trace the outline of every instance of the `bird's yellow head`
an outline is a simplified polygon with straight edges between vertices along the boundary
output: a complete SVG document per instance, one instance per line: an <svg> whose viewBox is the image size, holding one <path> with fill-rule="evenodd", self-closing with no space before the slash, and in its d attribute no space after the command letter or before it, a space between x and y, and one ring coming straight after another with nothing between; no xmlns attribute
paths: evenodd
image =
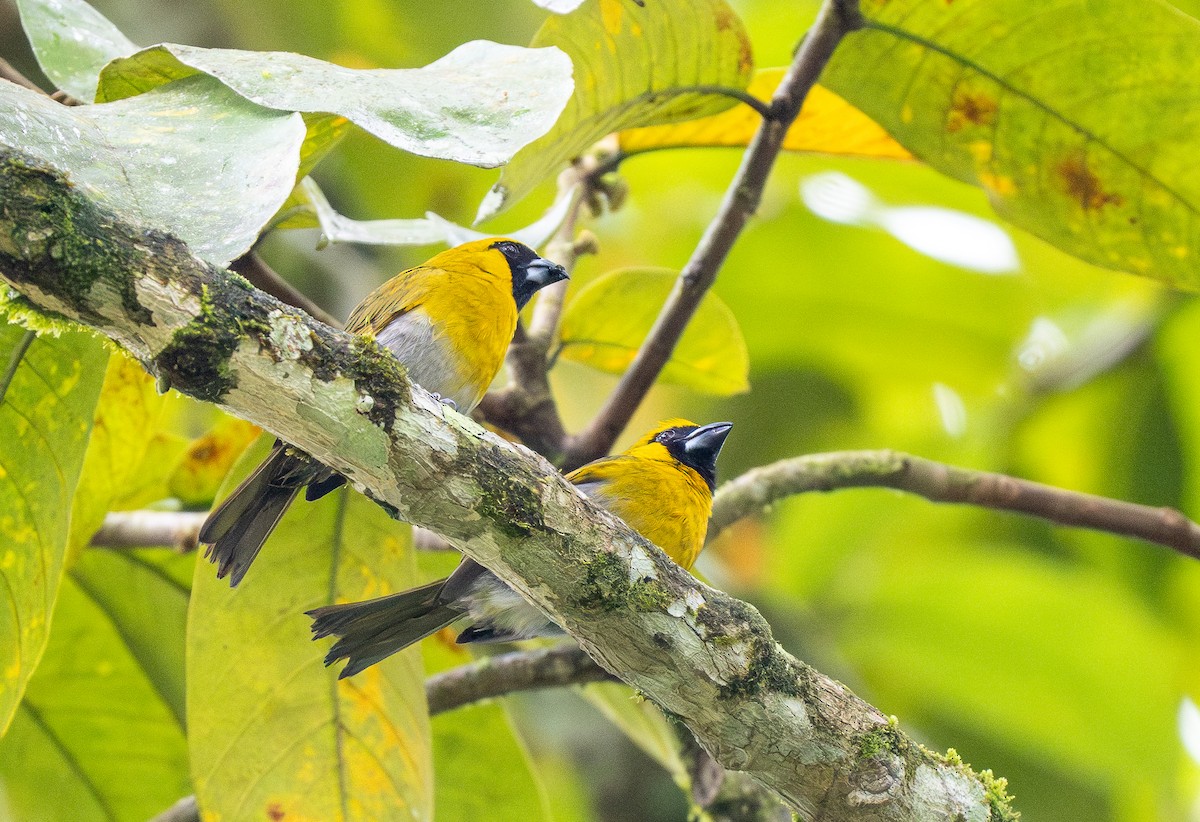
<svg viewBox="0 0 1200 822"><path fill-rule="evenodd" d="M427 262L425 266L448 268L473 268L492 276L507 278L511 283L511 291L518 310L522 308L538 290L553 283L568 279L568 274L563 267L541 257L531 248L517 241L501 237L494 237L469 242L440 253Z"/></svg>
<svg viewBox="0 0 1200 822"><path fill-rule="evenodd" d="M732 428L732 422L718 422L701 426L684 419L670 419L659 423L625 452L629 456L662 460L673 460L697 472L711 491L715 489L716 479L716 461L723 445Z"/></svg>

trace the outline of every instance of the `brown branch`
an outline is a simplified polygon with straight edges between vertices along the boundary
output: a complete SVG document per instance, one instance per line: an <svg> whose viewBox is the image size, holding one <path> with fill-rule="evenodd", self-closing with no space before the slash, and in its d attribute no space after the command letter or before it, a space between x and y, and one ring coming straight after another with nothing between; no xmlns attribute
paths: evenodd
<svg viewBox="0 0 1200 822"><path fill-rule="evenodd" d="M45 90L33 82L6 60L0 57L0 78L41 94L46 94Z"/></svg>
<svg viewBox="0 0 1200 822"><path fill-rule="evenodd" d="M568 441L564 468L569 470L607 454L656 380L751 215L756 211L772 166L781 149L788 130L841 39L862 24L855 0L827 0L771 100L771 116L764 119L751 143L717 213L678 278L673 289L635 359L588 428Z"/></svg>
<svg viewBox="0 0 1200 822"><path fill-rule="evenodd" d="M425 682L430 715L435 715L472 703L521 691L559 687L603 681L617 681L615 677L598 665L574 644L554 648L509 653L484 659L431 676Z"/></svg>
<svg viewBox="0 0 1200 822"><path fill-rule="evenodd" d="M1175 509L1146 506L1051 486L1000 474L957 467L890 450L828 453L797 457L752 470L722 486L716 494L709 532L710 540L738 519L759 511L787 496L814 491L831 491L845 488L884 487L916 494L934 502L959 503L1026 514L1064 525L1123 535L1168 547L1186 556L1200 559L1200 526Z"/></svg>
<svg viewBox="0 0 1200 822"><path fill-rule="evenodd" d="M172 547L181 553L196 550L199 530L207 516L207 512L177 512L137 510L133 511L110 512L106 515L102 527L92 536L90 544L95 547L122 549L165 546Z"/></svg>
<svg viewBox="0 0 1200 822"><path fill-rule="evenodd" d="M253 285L284 303L303 310L316 319L332 327L341 329L343 324L296 288L276 272L254 251L250 251L230 264L229 269L241 275Z"/></svg>

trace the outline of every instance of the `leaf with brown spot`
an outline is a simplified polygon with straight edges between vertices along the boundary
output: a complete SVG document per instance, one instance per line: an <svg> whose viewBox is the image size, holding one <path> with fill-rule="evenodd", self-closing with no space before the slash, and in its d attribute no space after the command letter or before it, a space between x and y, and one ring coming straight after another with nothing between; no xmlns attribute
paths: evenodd
<svg viewBox="0 0 1200 822"><path fill-rule="evenodd" d="M786 135L783 146L784 151L907 160L913 157L880 126L836 94L819 85L812 89L799 116ZM619 147L626 155L659 149L691 147L746 147L762 122L760 115L748 105L740 104L722 113L679 124L629 129L619 133ZM770 68L759 71L747 89L748 93L768 103L786 71L782 68Z"/></svg>
<svg viewBox="0 0 1200 822"><path fill-rule="evenodd" d="M1122 0L993 0L989 2L953 3L918 0L864 3L865 28L845 38L823 76L823 82L881 125L918 158L946 174L985 189L999 215L1083 260L1110 268L1146 275L1185 288L1200 289L1200 167L1194 161L1200 146L1200 87L1193 80L1200 72L1200 23L1161 0L1145 0L1134 7Z"/></svg>

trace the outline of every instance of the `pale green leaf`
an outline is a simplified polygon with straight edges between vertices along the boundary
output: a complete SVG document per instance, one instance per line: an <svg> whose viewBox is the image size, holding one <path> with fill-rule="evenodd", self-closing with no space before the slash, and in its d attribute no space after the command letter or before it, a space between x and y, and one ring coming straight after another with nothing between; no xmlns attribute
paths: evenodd
<svg viewBox="0 0 1200 822"><path fill-rule="evenodd" d="M63 582L52 635L42 662L27 691L8 736L0 746L0 778L16 819L44 822L143 822L190 792L183 722L183 643L188 591L168 579L155 563L133 555L89 551ZM194 557L166 557L168 563L192 562Z"/></svg>
<svg viewBox="0 0 1200 822"><path fill-rule="evenodd" d="M753 72L750 41L736 13L722 0L657 0L639 5L623 0L589 0L569 14L548 18L533 40L532 46L558 46L570 56L575 68L575 92L551 132L519 152L504 171L500 180L480 207L478 220L484 219L528 194L537 184L557 173L564 165L606 135L629 128L673 123L717 113L737 104L735 99L699 89L716 86L744 90Z"/></svg>
<svg viewBox="0 0 1200 822"><path fill-rule="evenodd" d="M632 268L607 273L592 281L570 299L563 313L561 329L561 356L610 373L622 374L633 360L674 284L677 273L666 269ZM728 395L748 390L749 357L738 323L729 308L710 292L703 300L663 370L660 379L711 394Z"/></svg>
<svg viewBox="0 0 1200 822"><path fill-rule="evenodd" d="M628 686L618 683L591 683L580 689L584 699L598 710L619 729L639 748L662 766L682 789L690 791L691 778L681 758L679 738L671 724L657 706L638 696Z"/></svg>
<svg viewBox="0 0 1200 822"><path fill-rule="evenodd" d="M283 203L294 185L305 128L299 114L268 110L245 101L212 78L198 75L133 98L105 104L69 108L14 84L0 84L0 145L20 150L64 172L97 203L134 224L169 232L187 243L193 254L220 266L244 253L256 240L259 230Z"/></svg>
<svg viewBox="0 0 1200 822"><path fill-rule="evenodd" d="M355 601L411 587L416 579L408 527L390 520L378 506L347 488L314 503L295 502L239 587L231 590L208 562L197 563L188 627L187 713L193 778L201 812L222 819L257 819L276 814L281 818L363 820L431 818L432 787L428 724L420 659L416 650L398 654L350 679L337 680L338 669L323 666L327 643L312 643L306 610L335 602ZM232 475L239 479L266 452L269 436L245 455Z"/></svg>
<svg viewBox="0 0 1200 822"><path fill-rule="evenodd" d="M84 102L91 102L95 97L99 74L104 65L116 58L132 54L139 49L105 17L82 0L16 0L22 24L41 68L59 89Z"/></svg>
<svg viewBox="0 0 1200 822"><path fill-rule="evenodd" d="M158 45L108 65L102 73L97 99L109 101L139 94L168 82L202 72L216 78L247 100L270 109L341 116L390 144L418 155L489 167L507 162L519 148L548 131L571 93L570 61L555 48L531 49L473 40L424 68L353 70L295 53L210 49L174 44Z"/></svg>
<svg viewBox="0 0 1200 822"><path fill-rule="evenodd" d="M999 214L1072 254L1095 264L1154 277L1189 288L1200 288L1200 170L1195 162L1200 130L1200 88L1192 80L1200 70L1200 23L1158 0L1137 3L1135 14L1123 0L1068 0L935 3L922 0L865 3L866 28L847 37L824 74L824 83L882 125L920 159L955 178L983 187Z"/></svg>
<svg viewBox="0 0 1200 822"><path fill-rule="evenodd" d="M0 731L6 730L45 648L60 582L69 533L69 512L81 468L108 353L96 338L80 333L37 337L25 350L26 330L12 324L0 326L0 579Z"/></svg>

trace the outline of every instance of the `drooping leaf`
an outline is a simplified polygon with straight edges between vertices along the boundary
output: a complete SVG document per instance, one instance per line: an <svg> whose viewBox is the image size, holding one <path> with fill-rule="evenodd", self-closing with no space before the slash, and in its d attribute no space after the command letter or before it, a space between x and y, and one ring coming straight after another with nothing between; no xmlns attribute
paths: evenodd
<svg viewBox="0 0 1200 822"><path fill-rule="evenodd" d="M666 269L632 268L606 273L589 283L569 300L562 316L561 333L561 356L610 373L622 374L633 360L675 282L676 273ZM748 389L749 357L736 318L720 299L710 293L704 299L661 374L662 381L683 385L698 391L721 395L735 394Z"/></svg>
<svg viewBox="0 0 1200 822"><path fill-rule="evenodd" d="M473 40L423 68L355 70L294 53L211 49L173 44L158 45L110 64L102 71L97 100L112 101L143 93L170 81L202 73L217 79L248 101L273 109L344 117L387 143L418 155L489 167L507 162L518 149L549 130L572 91L570 60L556 48L531 49Z"/></svg>
<svg viewBox="0 0 1200 822"><path fill-rule="evenodd" d="M905 160L913 156L876 123L842 98L821 85L816 85L810 90L800 114L784 138L783 151ZM763 120L759 113L746 104L742 103L719 114L680 124L629 129L619 133L619 149L627 154L670 148L747 146ZM785 73L784 67L758 70L746 91L768 104Z"/></svg>
<svg viewBox="0 0 1200 822"><path fill-rule="evenodd" d="M281 205L294 185L305 128L299 114L268 110L247 102L212 78L197 75L133 98L100 105L65 107L35 92L10 84L0 84L0 145L20 150L69 174L72 180L105 207L132 223L172 233L187 243L193 254L221 266L245 252L254 243L259 231Z"/></svg>
<svg viewBox="0 0 1200 822"><path fill-rule="evenodd" d="M6 730L45 648L62 572L69 531L67 512L74 496L108 354L96 338L80 333L36 337L25 349L26 331L16 325L0 325L0 579L0 672L0 732Z"/></svg>
<svg viewBox="0 0 1200 822"><path fill-rule="evenodd" d="M31 682L8 735L0 746L0 778L16 819L50 822L143 822L190 792L183 722L183 644L188 592L159 569L159 563L188 564L194 557L167 556L150 560L131 553L88 551L64 580L55 617L54 629L41 665Z"/></svg>
<svg viewBox="0 0 1200 822"><path fill-rule="evenodd" d="M915 155L944 173L984 188L999 214L1077 257L1096 264L1155 277L1190 289L1200 286L1197 250L1200 245L1200 173L1194 161L1200 129L1200 88L1190 81L1200 69L1200 23L1158 0L1138 4L1136 14L1121 0L1072 0L933 3L920 0L865 3L866 28L847 37L822 77L827 85L878 122ZM1114 48L1114 32L1119 32L1121 48Z"/></svg>
<svg viewBox="0 0 1200 822"><path fill-rule="evenodd" d="M306 178L299 183L281 212L283 219L275 225L280 228L321 228L322 242L346 242L375 245L419 245L440 244L455 245L496 235L475 230L452 222L432 212L427 212L424 218L407 219L357 220L346 217L335 210L312 178ZM558 197L540 219L517 230L504 232L506 236L537 249L547 242L566 217L574 201L575 192L566 192Z"/></svg>
<svg viewBox="0 0 1200 822"><path fill-rule="evenodd" d="M244 581L232 591L203 560L197 564L188 627L187 711L193 780L202 813L226 819L277 818L364 820L431 818L429 733L420 660L416 650L399 654L349 679L337 680L337 668L326 668L321 661L329 643L312 643L306 610L329 603L361 600L413 586L415 577L408 527L390 520L381 508L345 488L316 503L297 502L270 539ZM242 458L232 475L238 479L267 452L268 436Z"/></svg>
<svg viewBox="0 0 1200 822"><path fill-rule="evenodd" d="M535 186L607 134L629 128L678 122L720 112L735 104L734 98L712 93L711 86L744 89L751 78L752 64L750 42L740 20L724 0L662 0L641 4L628 0L589 0L569 14L549 18L535 36L532 46L557 46L569 55L576 69L575 92L551 132L518 152L481 206L478 219L484 219L528 194Z"/></svg>
<svg viewBox="0 0 1200 822"><path fill-rule="evenodd" d="M681 758L679 737L660 709L652 703L638 697L630 687L620 683L592 683L581 688L582 697L600 712L629 738L639 748L662 766L682 789L689 790L691 778Z"/></svg>
<svg viewBox="0 0 1200 822"><path fill-rule="evenodd" d="M83 102L91 102L95 97L100 70L113 59L132 54L139 49L105 17L83 0L17 0L22 24L41 68L57 87Z"/></svg>

